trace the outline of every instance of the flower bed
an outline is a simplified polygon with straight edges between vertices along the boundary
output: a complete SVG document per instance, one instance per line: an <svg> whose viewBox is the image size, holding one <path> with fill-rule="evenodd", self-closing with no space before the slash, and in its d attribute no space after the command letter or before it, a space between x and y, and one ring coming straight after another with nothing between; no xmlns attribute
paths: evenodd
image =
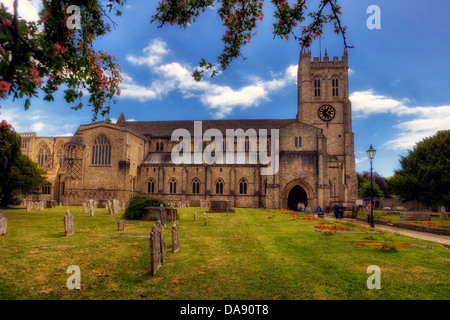
<svg viewBox="0 0 450 320"><path fill-rule="evenodd" d="M311 216L309 217L305 217L299 216L301 217L298 217L295 219L304 220L318 221L320 219Z"/></svg>
<svg viewBox="0 0 450 320"><path fill-rule="evenodd" d="M444 224L442 223L437 222L425 221L418 221L417 223L422 225L435 226L441 226Z"/></svg>

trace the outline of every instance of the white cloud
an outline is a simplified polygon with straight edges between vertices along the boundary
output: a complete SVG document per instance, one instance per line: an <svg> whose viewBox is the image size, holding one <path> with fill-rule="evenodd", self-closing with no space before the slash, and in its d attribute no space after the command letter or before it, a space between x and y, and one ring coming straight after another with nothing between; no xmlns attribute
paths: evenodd
<svg viewBox="0 0 450 320"><path fill-rule="evenodd" d="M165 42L158 39L154 39L147 47L143 49L144 56L136 57L131 55L127 55L126 60L135 65L146 65L150 67L155 65L161 62L164 56L169 53L169 51L166 46L167 46Z"/></svg>
<svg viewBox="0 0 450 320"><path fill-rule="evenodd" d="M4 119L11 124L16 132L36 132L40 136L71 136L76 130L78 126L77 123L85 121L76 119L67 124L67 117L59 116L52 114L46 114L37 108L33 108L29 110L25 111L22 106L16 106L9 102L4 102L1 109L0 120Z"/></svg>
<svg viewBox="0 0 450 320"><path fill-rule="evenodd" d="M38 122L34 123L31 127L34 132L40 133L45 126L46 125L42 122Z"/></svg>
<svg viewBox="0 0 450 320"><path fill-rule="evenodd" d="M35 21L39 20L39 12L42 8L42 1L40 0L31 0L23 1L23 0L18 2L18 15L22 18L29 21ZM11 14L13 13L13 4L14 0L2 0L2 2Z"/></svg>
<svg viewBox="0 0 450 320"><path fill-rule="evenodd" d="M229 86L219 85L213 83L205 79L199 82L195 81L192 76L194 68L188 65L184 65L178 62L173 62L161 64L163 56L167 54L168 50L166 45L163 41L157 40L153 40L148 47L144 49L144 55L140 57L128 56L127 60L135 65L146 65L157 77L150 85L146 86L136 83L132 78L127 75L124 76L124 80L121 86L121 97L126 98L137 99L140 101L146 101L156 99L160 99L165 95L173 91L178 91L182 93L185 98L197 98L203 104L212 111L212 115L216 118L223 118L232 113L235 108L245 108L255 106L269 100L270 94L281 90L288 86L296 83L297 75L297 65L293 65L288 67L283 74L277 76L273 75L271 80L266 80L256 77L249 77L249 84L236 89Z"/></svg>
<svg viewBox="0 0 450 320"><path fill-rule="evenodd" d="M348 70L348 75L350 76L354 74L354 70L350 68Z"/></svg>
<svg viewBox="0 0 450 320"><path fill-rule="evenodd" d="M350 96L355 117L367 117L373 114L388 113L398 117L408 117L408 120L404 120L393 127L399 131L395 138L386 142L385 145L390 149L398 150L411 148L418 142L427 137L434 135L437 131L450 129L450 105L433 107L435 106L424 107L420 106L407 106L410 100L406 98L399 100L376 94L371 90L354 92Z"/></svg>

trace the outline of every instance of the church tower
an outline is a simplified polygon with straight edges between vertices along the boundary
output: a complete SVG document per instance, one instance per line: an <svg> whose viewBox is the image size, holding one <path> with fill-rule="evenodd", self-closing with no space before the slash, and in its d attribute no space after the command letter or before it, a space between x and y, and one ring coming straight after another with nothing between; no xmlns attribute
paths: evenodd
<svg viewBox="0 0 450 320"><path fill-rule="evenodd" d="M321 129L327 140L327 151L329 158L329 187L339 190L335 193L330 191L330 198L335 202L353 202L357 196L357 186L355 170L354 141L354 135L352 131L352 124L351 103L349 99L348 72L348 54L345 50L341 61L337 56L330 60L325 49L325 54L322 60L315 56L311 62L311 52L301 53L299 58L298 77L298 107L297 120Z"/></svg>

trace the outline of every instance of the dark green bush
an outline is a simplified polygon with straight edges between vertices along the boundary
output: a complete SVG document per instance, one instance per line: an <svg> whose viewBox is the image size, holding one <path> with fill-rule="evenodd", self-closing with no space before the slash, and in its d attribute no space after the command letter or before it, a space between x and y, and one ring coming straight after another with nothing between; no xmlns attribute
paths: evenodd
<svg viewBox="0 0 450 320"><path fill-rule="evenodd" d="M162 200L158 198L145 195L135 195L128 201L126 209L123 215L123 218L129 220L140 220L142 216L142 209L145 207L158 206L158 208L161 204L164 206L168 206L168 204Z"/></svg>

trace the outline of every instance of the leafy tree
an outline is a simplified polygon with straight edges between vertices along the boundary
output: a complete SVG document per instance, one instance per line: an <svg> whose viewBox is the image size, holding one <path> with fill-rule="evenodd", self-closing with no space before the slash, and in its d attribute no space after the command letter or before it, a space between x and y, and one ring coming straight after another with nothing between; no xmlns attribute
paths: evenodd
<svg viewBox="0 0 450 320"><path fill-rule="evenodd" d="M361 186L358 190L358 196L361 197L370 197L371 191L371 186L370 181L364 181ZM372 185L372 196L375 197L382 197L385 195L384 194L376 182L374 181Z"/></svg>
<svg viewBox="0 0 450 320"><path fill-rule="evenodd" d="M383 194L382 197L389 198L391 197L390 193L389 193L386 181L386 178L382 177L378 172L374 171L372 174L373 179ZM363 171L362 175L365 180L366 181L370 181L370 171Z"/></svg>
<svg viewBox="0 0 450 320"><path fill-rule="evenodd" d="M44 177L45 171L39 168L30 158L25 155L21 154L20 149L21 140L19 135L14 132L11 127L7 125L4 120L0 125L0 198L1 196L0 206L5 207L8 205L17 203L17 196L22 195L26 196L30 194L34 194L39 193L41 186L47 182Z"/></svg>
<svg viewBox="0 0 450 320"><path fill-rule="evenodd" d="M38 23L24 20L19 17L17 12L18 0L14 0L13 14L8 13L2 3L0 7L0 99L10 95L14 99L26 97L24 106L26 110L31 106L30 97L37 97L39 89L44 93L44 101L54 101L53 95L60 87L64 86L65 100L69 103L79 102L73 109L79 109L84 105L81 101L84 91L89 93L89 105L92 106L93 120L97 118L99 112L103 115L109 114L110 104L114 96L120 94L119 85L121 79L119 66L116 61L115 57L103 51L96 51L93 46L94 39L110 31L107 12L113 11L116 5L122 5L125 1L117 0L62 0L42 1L43 6ZM77 12L71 10L70 6L76 6L80 11L80 15L76 16ZM116 15L122 14L118 9ZM43 77L48 78L44 83Z"/></svg>
<svg viewBox="0 0 450 320"><path fill-rule="evenodd" d="M158 207L162 204L164 206L168 206L168 204L162 200L158 198L150 196L144 195L135 195L128 201L127 206L123 215L123 219L134 220L140 220L142 216L142 208L154 206Z"/></svg>
<svg viewBox="0 0 450 320"><path fill-rule="evenodd" d="M66 102L76 104L72 108L76 110L83 107L82 98L86 91L89 96L88 105L92 107L93 121L97 119L98 115L109 116L111 102L115 102L114 97L120 95L119 85L121 81L120 67L114 55L94 48L95 39L111 31L111 25L117 25L108 15L112 13L119 16L123 13L119 9L127 0L42 0L43 9L40 13L40 19L37 23L20 19L17 12L18 0L14 0L13 14L7 12L2 3L0 7L0 99L11 95L13 99L25 98L24 108L27 110L31 105L30 98L38 96L38 90L42 91L44 101L53 101L55 92L63 88ZM185 27L194 22L208 8L215 9L225 29L222 39L224 47L215 64L202 60L192 76L198 81L202 79L204 71L210 72L212 77L217 74L216 66L225 70L235 58L242 57L241 51L243 46L247 45L256 34L255 28L264 17L263 10L264 0L160 0L156 6L156 13L151 16L151 23L156 22L160 28L167 24ZM270 0L274 7L273 35L286 40L290 37L297 41L302 49L309 47L314 39L322 36L323 25L334 22L334 32L342 34L345 48L348 48L345 35L346 27L341 25L339 17L342 13L337 0L320 0L317 10L309 10L307 6L313 0L297 0L290 3L285 0ZM311 21L305 23L307 16Z"/></svg>
<svg viewBox="0 0 450 320"><path fill-rule="evenodd" d="M151 22L158 22L160 27L169 24L186 28L188 24L195 23L197 18L209 7L215 9L225 28L225 32L222 37L224 45L222 52L217 58L217 63L206 62L203 58L193 75L198 82L202 78L202 74L206 71L211 71L211 77L217 75L216 67L218 66L224 71L235 58L242 57L241 48L248 44L256 34L255 29L260 21L264 20L263 6L269 1L258 0L161 0L158 5L156 14L152 16ZM285 0L270 0L274 7L274 14L273 33L274 37L289 40L290 36L297 41L302 49L310 47L313 39L322 36L324 24L334 23L334 31L338 34L342 34L345 48L349 48L346 41L346 27L341 25L339 16L342 15L341 8L338 4L338 0L320 0L317 10L308 10L307 3L313 3L309 0L297 0L290 3ZM312 20L308 23L304 23L308 15ZM327 14L325 9L329 9Z"/></svg>
<svg viewBox="0 0 450 320"><path fill-rule="evenodd" d="M406 201L415 200L432 207L443 205L450 208L450 130L438 131L434 136L426 138L416 144L413 149L408 151L408 155L400 158L400 163L401 169L395 171L393 176L389 180L389 187L396 194Z"/></svg>

